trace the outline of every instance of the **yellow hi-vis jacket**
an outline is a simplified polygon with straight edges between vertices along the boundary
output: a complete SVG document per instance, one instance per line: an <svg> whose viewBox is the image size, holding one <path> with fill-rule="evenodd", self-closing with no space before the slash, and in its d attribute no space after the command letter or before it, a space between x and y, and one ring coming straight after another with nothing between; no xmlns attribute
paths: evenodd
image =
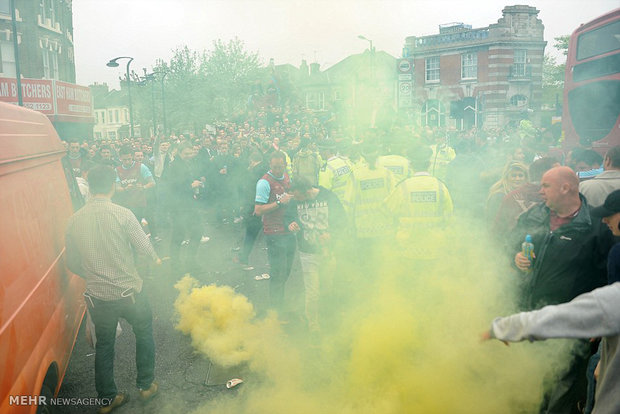
<svg viewBox="0 0 620 414"><path fill-rule="evenodd" d="M428 171L435 177L439 178L441 180L445 180L447 171L447 166L456 156L455 150L447 145L434 145L430 145L433 152L431 159L431 163Z"/></svg>
<svg viewBox="0 0 620 414"><path fill-rule="evenodd" d="M399 230L414 230L418 227L434 226L443 224L452 216L453 204L447 188L440 180L425 172L418 172L411 177L401 182L385 200L385 207L399 222Z"/></svg>
<svg viewBox="0 0 620 414"><path fill-rule="evenodd" d="M351 199L352 173L351 165L349 161L339 156L334 156L328 160L319 173L319 185L332 191L339 199L347 211L349 211Z"/></svg>
<svg viewBox="0 0 620 414"><path fill-rule="evenodd" d="M396 183L394 175L387 169L379 166L375 169L370 169L366 163L358 167L353 175L352 193L352 211L357 237L362 238L380 237L388 234L392 226L392 218L386 214L385 210L382 208L383 202L392 191Z"/></svg>
<svg viewBox="0 0 620 414"><path fill-rule="evenodd" d="M391 171L396 179L397 183L409 177L410 169L409 165L409 161L405 157L398 155L386 155L378 158L377 161L377 165L384 167Z"/></svg>

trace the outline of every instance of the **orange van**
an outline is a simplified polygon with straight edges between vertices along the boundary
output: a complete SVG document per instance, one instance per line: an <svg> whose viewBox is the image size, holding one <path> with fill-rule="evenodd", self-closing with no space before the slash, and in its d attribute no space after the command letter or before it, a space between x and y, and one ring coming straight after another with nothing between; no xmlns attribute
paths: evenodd
<svg viewBox="0 0 620 414"><path fill-rule="evenodd" d="M64 233L67 220L73 212L73 205L62 160L65 150L55 130L44 114L9 104L0 103L0 413L35 413L38 405L56 396L64 376L85 310L82 294L85 286L83 280L67 271L64 261ZM44 412L54 407L41 405L40 411Z"/></svg>

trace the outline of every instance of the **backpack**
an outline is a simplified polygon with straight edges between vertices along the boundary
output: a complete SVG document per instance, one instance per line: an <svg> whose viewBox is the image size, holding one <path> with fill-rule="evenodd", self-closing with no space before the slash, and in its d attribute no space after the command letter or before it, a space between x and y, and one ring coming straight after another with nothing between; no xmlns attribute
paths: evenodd
<svg viewBox="0 0 620 414"><path fill-rule="evenodd" d="M292 164L293 179L300 176L307 178L312 184L314 186L318 186L318 178L320 167L320 163L317 154L311 151L300 150L295 156Z"/></svg>

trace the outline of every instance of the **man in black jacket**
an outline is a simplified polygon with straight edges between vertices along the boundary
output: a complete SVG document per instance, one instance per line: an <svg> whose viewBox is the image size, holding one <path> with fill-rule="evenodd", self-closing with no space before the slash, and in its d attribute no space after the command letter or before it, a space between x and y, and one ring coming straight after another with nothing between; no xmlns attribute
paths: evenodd
<svg viewBox="0 0 620 414"><path fill-rule="evenodd" d="M534 258L531 263L520 251L515 255L514 262L523 273L524 282L523 305L527 310L538 309L546 305L568 302L577 296L606 284L606 256L613 243L611 232L597 220L593 220L585 198L578 193L579 181L574 171L567 167L554 167L542 176L540 193L544 202L532 207L520 216L514 234L519 239L515 241L515 251L524 239L526 234L531 234L534 246ZM573 359L567 371L558 379L555 387L547 394L540 413L571 413L581 396L587 356L588 343L575 343Z"/></svg>
<svg viewBox="0 0 620 414"><path fill-rule="evenodd" d="M177 156L170 164L166 173L166 180L169 190L169 199L172 222L172 230L170 250L170 255L172 262L172 268L182 272L196 270L196 253L201 239L202 227L200 222L199 205L200 193L204 191L204 183L200 180L200 176L192 159L196 154L190 142L184 142L179 145ZM181 245L189 240L185 264L182 267L181 258Z"/></svg>

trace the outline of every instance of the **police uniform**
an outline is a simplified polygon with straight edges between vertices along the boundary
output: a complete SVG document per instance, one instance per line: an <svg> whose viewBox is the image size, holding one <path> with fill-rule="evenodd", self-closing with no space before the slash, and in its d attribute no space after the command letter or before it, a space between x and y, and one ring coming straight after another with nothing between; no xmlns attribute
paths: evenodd
<svg viewBox="0 0 620 414"><path fill-rule="evenodd" d="M396 179L390 170L382 167L378 167L374 169L370 169L367 164L359 166L356 170L354 175L352 184L353 200L352 208L357 238L372 238L379 237L386 234L391 225L391 219L381 208L385 199L392 191L396 183Z"/></svg>
<svg viewBox="0 0 620 414"><path fill-rule="evenodd" d="M425 172L419 172L399 184L385 201L385 206L390 213L399 220L396 238L408 258L415 259L431 260L439 258L439 248L441 236L438 232L432 230L442 227L452 215L453 205L447 187L438 179Z"/></svg>
<svg viewBox="0 0 620 414"><path fill-rule="evenodd" d="M397 183L409 177L410 172L409 161L405 157L398 155L387 155L377 158L377 165L385 168L391 171L395 178Z"/></svg>
<svg viewBox="0 0 620 414"><path fill-rule="evenodd" d="M352 167L349 161L339 156L332 156L324 165L319 174L319 185L333 192L341 202L347 211L348 211L350 207L351 193Z"/></svg>
<svg viewBox="0 0 620 414"><path fill-rule="evenodd" d="M447 166L456 156L454 149L444 143L443 145L433 145L429 148L431 148L433 152L431 159L431 165L429 170L433 175L441 180L445 179L447 171Z"/></svg>

